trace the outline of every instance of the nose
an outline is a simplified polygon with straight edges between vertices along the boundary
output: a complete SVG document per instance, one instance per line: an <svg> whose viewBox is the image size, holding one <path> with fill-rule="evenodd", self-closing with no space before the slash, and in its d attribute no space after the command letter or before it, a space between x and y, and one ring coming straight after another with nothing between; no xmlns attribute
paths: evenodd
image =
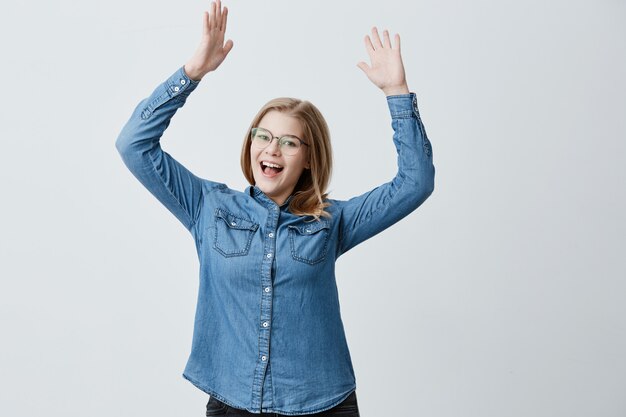
<svg viewBox="0 0 626 417"><path fill-rule="evenodd" d="M271 155L275 155L280 153L279 140L278 138L272 138L271 142L267 146L264 151L266 153Z"/></svg>

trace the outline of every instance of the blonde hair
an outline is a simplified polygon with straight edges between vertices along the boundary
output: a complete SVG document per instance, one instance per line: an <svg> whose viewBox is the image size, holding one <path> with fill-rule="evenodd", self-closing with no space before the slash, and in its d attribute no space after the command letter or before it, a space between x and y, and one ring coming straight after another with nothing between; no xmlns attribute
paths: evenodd
<svg viewBox="0 0 626 417"><path fill-rule="evenodd" d="M330 217L329 213L324 209L331 204L325 201L328 195L327 191L332 169L332 151L328 126L320 111L311 102L287 97L281 97L270 100L262 107L252 121L245 136L241 154L241 166L245 177L251 185L255 185L250 156L251 131L269 111L276 110L299 120L302 126L303 134L302 140L309 144L307 148L310 168L303 171L294 189L294 193L289 205L289 209L293 214L305 216L313 216L317 220L321 216Z"/></svg>

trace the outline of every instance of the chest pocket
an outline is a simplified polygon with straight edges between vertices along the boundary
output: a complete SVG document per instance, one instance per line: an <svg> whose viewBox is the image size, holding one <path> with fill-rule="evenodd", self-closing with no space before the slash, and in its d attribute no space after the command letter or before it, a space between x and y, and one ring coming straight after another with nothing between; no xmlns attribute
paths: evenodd
<svg viewBox="0 0 626 417"><path fill-rule="evenodd" d="M247 255L250 247L253 236L259 225L251 220L236 216L222 209L217 208L215 212L215 233L214 248L224 256L227 257Z"/></svg>
<svg viewBox="0 0 626 417"><path fill-rule="evenodd" d="M310 223L302 225L288 225L291 252L294 260L310 264L315 264L324 260L327 254L329 234L329 225L327 221L322 220Z"/></svg>

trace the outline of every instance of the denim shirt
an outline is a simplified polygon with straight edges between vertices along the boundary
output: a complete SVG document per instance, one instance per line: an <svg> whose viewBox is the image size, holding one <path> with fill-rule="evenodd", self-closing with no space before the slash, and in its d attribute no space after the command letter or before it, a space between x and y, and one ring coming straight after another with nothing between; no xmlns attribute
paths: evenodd
<svg viewBox="0 0 626 417"><path fill-rule="evenodd" d="M335 276L335 262L340 255L399 221L421 205L434 190L434 169L431 146L420 118L415 93L387 97L399 170L391 181L346 201L328 199L330 217L312 221L314 217L293 215L289 210L288 201L279 206L255 186L248 186L243 192L231 189L225 184L200 178L192 173L161 148L160 139L172 117L199 83L189 78L181 67L137 105L116 141L116 147L129 170L185 227L194 238L200 265L199 287L191 352L182 376L201 390L231 406L255 413L261 412L300 415L322 412L338 404L356 389L356 381L342 322Z"/></svg>

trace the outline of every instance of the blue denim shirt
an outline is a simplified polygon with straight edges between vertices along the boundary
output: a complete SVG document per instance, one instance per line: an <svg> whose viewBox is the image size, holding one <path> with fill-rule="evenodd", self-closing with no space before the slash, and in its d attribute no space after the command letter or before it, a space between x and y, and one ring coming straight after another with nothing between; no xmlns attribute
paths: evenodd
<svg viewBox="0 0 626 417"><path fill-rule="evenodd" d="M355 376L341 318L335 275L335 262L339 256L407 216L428 198L434 187L434 169L431 146L420 118L414 93L387 97L394 132L393 139L398 155L398 172L391 181L346 201L329 199L331 217L312 222L312 217L293 215L288 208L288 201L279 207L257 187L249 186L243 192L231 189L225 184L197 177L161 148L159 140L176 112L199 83L189 78L181 67L138 104L116 141L116 147L129 170L185 227L194 238L200 265L199 290L191 351L183 376L200 389L230 406L250 411L298 415L320 412L338 404L357 388Z"/></svg>

